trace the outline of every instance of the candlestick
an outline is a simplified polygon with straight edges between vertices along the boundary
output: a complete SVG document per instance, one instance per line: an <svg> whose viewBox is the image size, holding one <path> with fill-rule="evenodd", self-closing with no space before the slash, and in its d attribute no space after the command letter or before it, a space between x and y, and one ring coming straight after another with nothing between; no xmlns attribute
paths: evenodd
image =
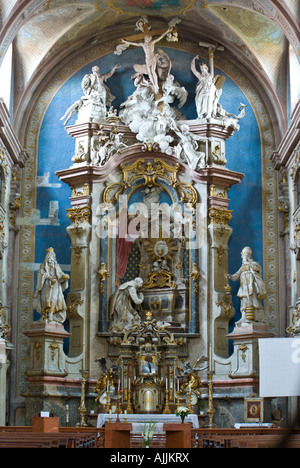
<svg viewBox="0 0 300 468"><path fill-rule="evenodd" d="M171 414L171 412L169 408L169 390L166 389L166 401L164 411L163 409L163 414Z"/></svg>
<svg viewBox="0 0 300 468"><path fill-rule="evenodd" d="M69 425L69 405L66 405L66 427L70 426Z"/></svg>
<svg viewBox="0 0 300 468"><path fill-rule="evenodd" d="M180 405L179 397L179 393L178 391L176 396L177 398L177 407L175 411L175 413L176 413Z"/></svg>
<svg viewBox="0 0 300 468"><path fill-rule="evenodd" d="M86 379L88 372L85 370L81 370L82 379L81 384L81 398L80 405L78 409L81 418L79 423L77 423L77 426L85 427L87 425L85 421L85 415L87 411L85 405L85 391Z"/></svg>
<svg viewBox="0 0 300 468"><path fill-rule="evenodd" d="M132 408L131 407L131 391L132 390L128 389L128 400L127 409L127 413L132 414L133 412Z"/></svg>
<svg viewBox="0 0 300 468"><path fill-rule="evenodd" d="M105 412L108 413L109 413L110 406L109 395L109 382L107 382L107 388L106 403L106 407Z"/></svg>
<svg viewBox="0 0 300 468"><path fill-rule="evenodd" d="M208 387L209 399L208 397L209 402L209 406L207 412L209 421L208 423L208 427L212 428L216 426L213 424L213 420L215 411L213 404L213 385L212 378L213 372L208 372Z"/></svg>
<svg viewBox="0 0 300 468"><path fill-rule="evenodd" d="M117 415L116 422L120 422L119 416L120 410L120 391L118 391L117 394Z"/></svg>
<svg viewBox="0 0 300 468"><path fill-rule="evenodd" d="M192 414L193 414L191 403L192 401L192 397L191 388L189 385L189 392L188 401L188 405L189 413Z"/></svg>

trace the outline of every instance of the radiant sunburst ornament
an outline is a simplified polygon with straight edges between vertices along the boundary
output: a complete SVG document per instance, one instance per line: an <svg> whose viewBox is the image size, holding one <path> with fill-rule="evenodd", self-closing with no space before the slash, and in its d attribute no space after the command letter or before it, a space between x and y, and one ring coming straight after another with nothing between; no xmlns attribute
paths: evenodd
<svg viewBox="0 0 300 468"><path fill-rule="evenodd" d="M149 256L149 259L153 262L159 260L172 261L175 253L178 249L176 243L173 239L169 238L164 239L160 238L153 238L148 241L146 249L145 249Z"/></svg>

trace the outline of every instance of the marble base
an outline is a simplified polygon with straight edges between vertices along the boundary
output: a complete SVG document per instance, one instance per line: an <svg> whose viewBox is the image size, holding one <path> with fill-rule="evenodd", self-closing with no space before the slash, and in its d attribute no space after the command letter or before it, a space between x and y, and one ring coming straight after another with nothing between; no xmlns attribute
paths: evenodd
<svg viewBox="0 0 300 468"><path fill-rule="evenodd" d="M226 336L230 339L234 341L234 352L232 358L232 370L229 375L230 378L234 378L259 377L259 357L258 338L269 338L275 336L268 329L266 323L250 322L248 324L234 328L233 332Z"/></svg>
<svg viewBox="0 0 300 468"><path fill-rule="evenodd" d="M63 349L63 340L71 335L67 332L66 332L63 326L59 324L47 323L43 321L36 321L38 322L33 322L29 330L25 332L25 335L29 337L30 341L29 352L29 365L26 374L29 376L66 376L67 374L65 364L65 355Z"/></svg>

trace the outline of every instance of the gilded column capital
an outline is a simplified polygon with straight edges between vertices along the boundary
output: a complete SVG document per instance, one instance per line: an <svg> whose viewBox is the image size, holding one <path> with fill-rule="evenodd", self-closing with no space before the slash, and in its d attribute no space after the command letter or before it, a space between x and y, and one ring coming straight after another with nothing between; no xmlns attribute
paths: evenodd
<svg viewBox="0 0 300 468"><path fill-rule="evenodd" d="M87 206L76 206L75 208L67 209L68 217L76 229L78 229L81 224L90 222L91 208Z"/></svg>
<svg viewBox="0 0 300 468"><path fill-rule="evenodd" d="M209 209L209 213L210 223L212 224L216 224L227 225L231 219L233 210L228 210L212 207Z"/></svg>

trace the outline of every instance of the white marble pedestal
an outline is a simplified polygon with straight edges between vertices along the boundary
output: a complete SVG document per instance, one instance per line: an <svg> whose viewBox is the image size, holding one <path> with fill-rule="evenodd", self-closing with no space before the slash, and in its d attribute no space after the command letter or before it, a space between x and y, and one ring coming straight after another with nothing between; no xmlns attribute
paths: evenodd
<svg viewBox="0 0 300 468"><path fill-rule="evenodd" d="M250 322L240 327L236 326L233 331L233 332L226 336L230 339L234 341L234 350L232 362L232 372L229 374L230 378L236 378L259 377L259 359L258 338L268 338L273 337L273 333L269 332L266 323Z"/></svg>

